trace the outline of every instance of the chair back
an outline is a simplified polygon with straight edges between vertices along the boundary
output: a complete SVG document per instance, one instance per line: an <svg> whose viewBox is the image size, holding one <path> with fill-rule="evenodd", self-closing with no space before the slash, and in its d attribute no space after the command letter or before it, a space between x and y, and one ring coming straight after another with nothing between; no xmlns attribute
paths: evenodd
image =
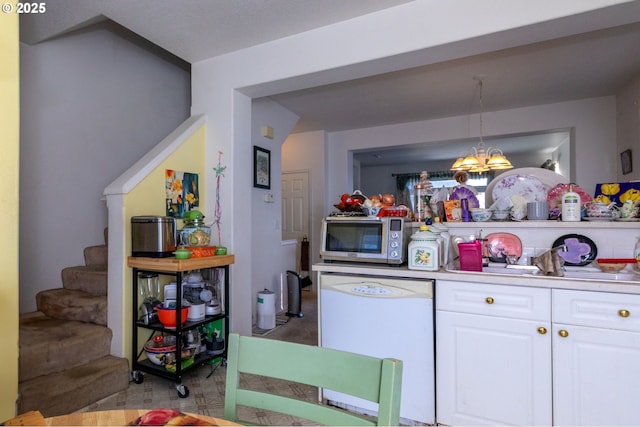
<svg viewBox="0 0 640 427"><path fill-rule="evenodd" d="M402 369L402 362L395 359L385 359L319 347L275 340L241 336L232 332L228 340L226 389L224 415L225 419L237 422L237 406L242 405L281 413L313 421L328 426L349 425L390 426L399 425ZM254 374L328 389L378 403L378 413L377 420L317 402L313 402L251 389L240 384L240 374Z"/></svg>

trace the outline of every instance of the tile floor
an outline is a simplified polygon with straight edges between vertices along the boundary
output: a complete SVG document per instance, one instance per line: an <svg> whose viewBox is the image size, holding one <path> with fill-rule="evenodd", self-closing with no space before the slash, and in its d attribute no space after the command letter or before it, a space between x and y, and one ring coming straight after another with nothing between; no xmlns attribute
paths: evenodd
<svg viewBox="0 0 640 427"><path fill-rule="evenodd" d="M102 400L79 411L95 411L117 409L139 409L172 408L187 412L219 417L223 415L226 368L218 365L204 365L185 374L182 383L189 388L189 397L179 399L174 382L145 373L143 384L130 383L128 389ZM265 331L254 331L266 338L316 345L318 334L316 292L303 290L302 309L304 316L300 318L287 318L278 316L278 320L289 321L264 334ZM256 376L252 376L242 380L254 382L256 387L263 387L268 390L276 390L280 393L317 402L317 388L297 384L291 384ZM244 420L266 425L314 425L308 421L260 410L251 410L247 408L240 408L239 417Z"/></svg>

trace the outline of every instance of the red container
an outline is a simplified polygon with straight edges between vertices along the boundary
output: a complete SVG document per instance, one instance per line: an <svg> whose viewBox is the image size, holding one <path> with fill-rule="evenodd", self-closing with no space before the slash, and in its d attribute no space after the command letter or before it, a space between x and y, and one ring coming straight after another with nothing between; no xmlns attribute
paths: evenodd
<svg viewBox="0 0 640 427"><path fill-rule="evenodd" d="M153 308L158 311L158 317L163 326L167 328L176 328L177 325L176 320L176 309L172 308L165 308L157 306ZM189 307L183 307L181 310L181 325L184 325L187 319L188 315Z"/></svg>
<svg viewBox="0 0 640 427"><path fill-rule="evenodd" d="M482 272L482 246L480 241L477 240L473 242L458 243L460 266L460 270L467 271L475 271Z"/></svg>

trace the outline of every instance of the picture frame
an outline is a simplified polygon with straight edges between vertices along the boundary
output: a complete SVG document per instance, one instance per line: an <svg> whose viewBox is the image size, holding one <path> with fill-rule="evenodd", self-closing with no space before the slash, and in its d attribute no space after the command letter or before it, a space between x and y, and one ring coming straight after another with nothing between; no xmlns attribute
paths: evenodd
<svg viewBox="0 0 640 427"><path fill-rule="evenodd" d="M270 163L270 150L265 149L254 145L253 168L254 169L253 176L253 187L264 189L270 189L270 183L271 179L270 174L271 170Z"/></svg>
<svg viewBox="0 0 640 427"><path fill-rule="evenodd" d="M625 175L632 172L632 154L631 149L627 149L627 150L622 151L620 155L621 161L622 174Z"/></svg>

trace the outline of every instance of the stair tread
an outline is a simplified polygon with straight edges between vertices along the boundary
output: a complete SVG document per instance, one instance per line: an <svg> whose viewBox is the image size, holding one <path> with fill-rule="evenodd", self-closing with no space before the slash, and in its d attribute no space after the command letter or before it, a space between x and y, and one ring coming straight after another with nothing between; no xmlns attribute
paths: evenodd
<svg viewBox="0 0 640 427"><path fill-rule="evenodd" d="M108 303L106 295L93 295L81 290L59 288L57 289L51 289L39 292L36 296L36 303L37 309L49 317L66 320L71 320L92 323L103 326L107 326L107 311Z"/></svg>
<svg viewBox="0 0 640 427"><path fill-rule="evenodd" d="M104 268L93 266L76 266L64 268L61 273L62 284L65 289L72 289L84 291L94 295L107 295L108 281L108 271Z"/></svg>
<svg viewBox="0 0 640 427"><path fill-rule="evenodd" d="M19 383L18 413L22 413L32 410L38 410L46 417L55 416L73 412L111 395L127 389L130 377L128 361L124 358L109 355L88 363L60 372L37 377L30 380Z"/></svg>
<svg viewBox="0 0 640 427"><path fill-rule="evenodd" d="M25 381L39 376L62 371L69 368L82 365L90 361L96 360L110 354L112 332L108 327L78 321L57 319L44 316L30 314L29 316L20 316L19 337L20 356L19 371L19 381Z"/></svg>

